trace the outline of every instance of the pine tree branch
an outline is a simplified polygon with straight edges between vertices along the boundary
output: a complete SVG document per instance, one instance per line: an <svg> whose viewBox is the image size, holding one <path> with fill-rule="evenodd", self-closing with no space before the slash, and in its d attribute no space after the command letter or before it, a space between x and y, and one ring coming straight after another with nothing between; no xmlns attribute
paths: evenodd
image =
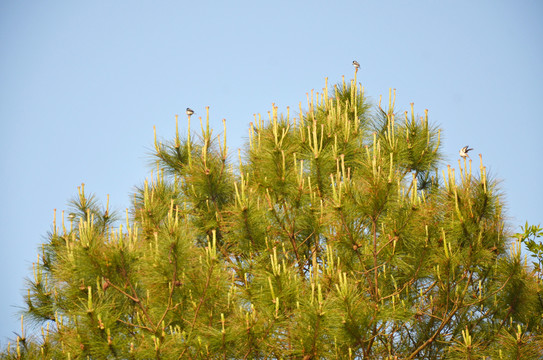
<svg viewBox="0 0 543 360"><path fill-rule="evenodd" d="M124 324L128 325L132 327L143 329L148 331L152 333L154 333L153 329L150 328L146 326L142 325L134 324L123 320L119 318L116 320Z"/></svg>
<svg viewBox="0 0 543 360"><path fill-rule="evenodd" d="M136 303L139 303L140 301L139 299L132 296L124 291L120 288L114 284L107 278L105 280L108 286L111 286L122 294L124 295Z"/></svg>
<svg viewBox="0 0 543 360"><path fill-rule="evenodd" d="M416 179L419 173L418 169L415 173L415 174L412 179L411 183L407 191L405 196L408 197L412 189L415 182L414 179ZM407 175L407 171L405 174L404 172L404 176ZM403 179L403 176L402 177Z"/></svg>
<svg viewBox="0 0 543 360"><path fill-rule="evenodd" d="M513 307L511 306L509 306L509 309L507 313L504 317L501 323L500 324L496 333L499 333L504 324L507 322L507 319L513 310Z"/></svg>
<svg viewBox="0 0 543 360"><path fill-rule="evenodd" d="M372 320L369 325L373 324L372 335L368 340L364 340L369 342L367 346L367 349L364 349L365 356L370 357L371 357L373 344L375 340L381 333L381 329L385 326L385 322L383 321L379 327L380 328L377 328L377 324L375 321L377 313L379 310L376 304L376 306L374 314L374 316Z"/></svg>
<svg viewBox="0 0 543 360"><path fill-rule="evenodd" d="M284 233L286 234L290 241L296 258L296 262L298 263L298 268L301 276L304 277L304 273L303 271L304 265L301 260L298 251L298 247L297 247L294 235L289 232L286 228L283 221L280 218L272 203L269 193L266 193L266 198L268 202L269 207L275 219L280 226Z"/></svg>
<svg viewBox="0 0 543 360"><path fill-rule="evenodd" d="M388 246L388 245L396 240L398 240L397 236L393 237L386 243L377 251L377 255Z"/></svg>
<svg viewBox="0 0 543 360"><path fill-rule="evenodd" d="M172 299L177 280L177 275L178 263L177 254L173 249L173 244L171 248L170 246L170 252L173 253L174 261L174 268L172 277L171 288L169 292L168 298L168 302L165 310L159 321L157 322L157 326L155 330L155 332L159 330L158 328L162 322L165 318L167 314L171 309Z"/></svg>
<svg viewBox="0 0 543 360"><path fill-rule="evenodd" d="M268 340L268 338L271 328L272 330L276 323L276 321L274 317L272 317L268 327L267 326L266 330L258 340L257 338L257 346L258 346L265 341L263 340ZM290 349L290 346L289 347Z"/></svg>
<svg viewBox="0 0 543 360"><path fill-rule="evenodd" d="M497 289L483 298L482 298L470 303L467 303L466 306L471 307L469 306L478 305L485 301L499 292L507 285L509 281L512 277L512 273L506 280L502 286L501 286Z"/></svg>
<svg viewBox="0 0 543 360"><path fill-rule="evenodd" d="M137 296L135 297L127 293L119 287L111 282L107 277L105 280L108 285L112 287L119 292L133 301L139 305L151 324L152 326L152 321L150 320L148 315L145 309L141 303L141 301ZM133 327L144 329L152 333L156 333L156 330L144 325L139 325L128 322L125 321L119 318L118 317L117 321ZM129 286L133 289L131 285Z"/></svg>
<svg viewBox="0 0 543 360"><path fill-rule="evenodd" d="M317 356L317 351L316 346L317 342L317 338L320 322L320 317L321 316L317 315L317 323L314 329L313 330L313 339L312 346L310 354L306 354L308 355L304 356L304 359L310 359Z"/></svg>
<svg viewBox="0 0 543 360"><path fill-rule="evenodd" d="M374 274L374 285L375 289L374 291L375 301L378 301L379 292L378 283L378 277L377 254L378 256L377 249L377 233L376 226L377 219L372 217L371 219L372 223L372 227L373 247L373 252Z"/></svg>
<svg viewBox="0 0 543 360"><path fill-rule="evenodd" d="M445 327L457 312L462 304L462 299L464 298L472 278L473 272L470 272L468 279L461 295L457 297L457 301L453 301L454 305L453 309L449 312L447 316L445 316L441 322L440 326L438 328L431 337L416 349L407 359L414 359L420 351L421 351L434 341L436 337L440 334L441 330Z"/></svg>
<svg viewBox="0 0 543 360"><path fill-rule="evenodd" d="M150 316L142 302L139 298L128 276L125 266L125 261L124 254L121 250L122 267L120 269L121 274L124 279L129 286L133 294L134 295L130 296L126 293L123 291L124 294L137 303L139 307L140 307L151 327L151 328L155 328L156 327L153 323L152 318L151 320ZM120 288L116 289L120 290Z"/></svg>
<svg viewBox="0 0 543 360"><path fill-rule="evenodd" d="M246 209L245 209L241 211L243 218L243 223L250 242L252 247L256 250L257 249L251 229L249 225L248 216Z"/></svg>
<svg viewBox="0 0 543 360"><path fill-rule="evenodd" d="M362 274L366 279L368 286L370 288L370 292L374 297L373 290L374 290L371 286L371 281L372 283L369 273L374 269L366 269L361 255L358 251L354 250L358 258L359 262L359 263L363 268L364 270L360 272L356 271ZM347 224L343 211L339 211L341 220L342 222L342 227L346 230L349 237L351 241L351 243L356 245L358 250L358 245L354 239L353 235L350 230Z"/></svg>
<svg viewBox="0 0 543 360"><path fill-rule="evenodd" d="M177 359L181 359L191 343L188 340L191 336L194 329L197 318L198 318L199 312L203 303L206 298L207 291L209 287L210 281L212 276L213 268L213 264L209 266L208 275L206 279L206 281L200 301L195 311L195 313L192 322L190 326L190 331L188 336L187 337L187 343L185 347Z"/></svg>
<svg viewBox="0 0 543 360"><path fill-rule="evenodd" d="M406 288L412 284L414 283L417 278L418 273L422 267L422 263L423 255L420 259L419 265L413 276L409 281L405 282L403 286L398 290L386 296L382 297L380 297L380 301L384 300L402 293L404 290Z"/></svg>

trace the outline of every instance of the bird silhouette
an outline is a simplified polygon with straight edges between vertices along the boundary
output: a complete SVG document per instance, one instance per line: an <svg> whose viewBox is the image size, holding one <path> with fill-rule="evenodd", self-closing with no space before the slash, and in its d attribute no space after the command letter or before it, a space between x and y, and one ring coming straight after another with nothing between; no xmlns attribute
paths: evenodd
<svg viewBox="0 0 543 360"><path fill-rule="evenodd" d="M469 157L468 152L474 149L470 148L469 149L469 145L464 147L459 151L459 155L463 158Z"/></svg>

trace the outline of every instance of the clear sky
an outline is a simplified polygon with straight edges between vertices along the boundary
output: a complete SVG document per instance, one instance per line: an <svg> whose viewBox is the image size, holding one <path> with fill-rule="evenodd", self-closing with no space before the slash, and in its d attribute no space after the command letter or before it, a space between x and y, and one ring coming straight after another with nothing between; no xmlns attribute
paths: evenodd
<svg viewBox="0 0 543 360"><path fill-rule="evenodd" d="M229 145L232 155L245 142L254 113L266 114L275 102L283 112L288 105L296 109L308 91L323 89L325 76L331 85L353 75L352 59L362 64L358 76L372 100L388 96L388 88L397 88L397 110L407 110L411 101L420 115L428 108L430 120L443 128L443 149L448 159L442 164L457 166L458 149L466 144L476 149L471 153L477 167L480 152L492 176L500 180L511 228L516 231L526 220L533 224L543 223L542 159L543 49L543 3L539 0L502 1L498 0L266 1L4 1L0 2L0 186L4 191L0 205L0 270L2 285L0 300L0 344L19 330L17 310L23 305L23 289L46 233L51 229L53 209L64 210L82 182L103 201L110 194L112 208L123 211L128 205L135 186L140 185L150 173L150 154L153 147L153 124L163 140L173 138L176 114L180 114L181 133L186 132L185 107L191 107L199 115L205 115L205 106L210 106L211 122L217 133L222 130L222 118L226 119Z"/></svg>

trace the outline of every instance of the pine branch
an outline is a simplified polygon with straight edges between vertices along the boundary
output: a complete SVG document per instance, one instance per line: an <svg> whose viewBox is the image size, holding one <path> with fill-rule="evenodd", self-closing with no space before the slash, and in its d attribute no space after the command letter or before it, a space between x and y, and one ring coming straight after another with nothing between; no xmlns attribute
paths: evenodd
<svg viewBox="0 0 543 360"><path fill-rule="evenodd" d="M204 286L203 292L198 305L195 311L193 319L190 325L190 330L187 338L190 339L194 330L195 324L199 314L201 308L206 298L206 294L208 290L211 278L212 277L213 267L214 266L210 265L208 270L208 274L206 278L206 282ZM190 344L190 343L187 339L187 343L185 347L177 359L181 359L188 348Z"/></svg>

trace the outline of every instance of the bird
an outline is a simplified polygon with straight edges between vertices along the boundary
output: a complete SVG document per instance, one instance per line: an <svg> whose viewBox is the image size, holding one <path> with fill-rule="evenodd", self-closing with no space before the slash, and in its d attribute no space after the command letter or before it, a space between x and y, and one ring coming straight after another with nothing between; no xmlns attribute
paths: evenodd
<svg viewBox="0 0 543 360"><path fill-rule="evenodd" d="M459 151L459 155L463 158L469 157L468 152L474 149L470 148L469 149L469 145L464 147Z"/></svg>
<svg viewBox="0 0 543 360"><path fill-rule="evenodd" d="M194 111L191 109L187 107L186 109L186 113L189 117L190 116L194 114Z"/></svg>
<svg viewBox="0 0 543 360"><path fill-rule="evenodd" d="M360 66L360 65L355 59L352 63L356 70L358 70Z"/></svg>

